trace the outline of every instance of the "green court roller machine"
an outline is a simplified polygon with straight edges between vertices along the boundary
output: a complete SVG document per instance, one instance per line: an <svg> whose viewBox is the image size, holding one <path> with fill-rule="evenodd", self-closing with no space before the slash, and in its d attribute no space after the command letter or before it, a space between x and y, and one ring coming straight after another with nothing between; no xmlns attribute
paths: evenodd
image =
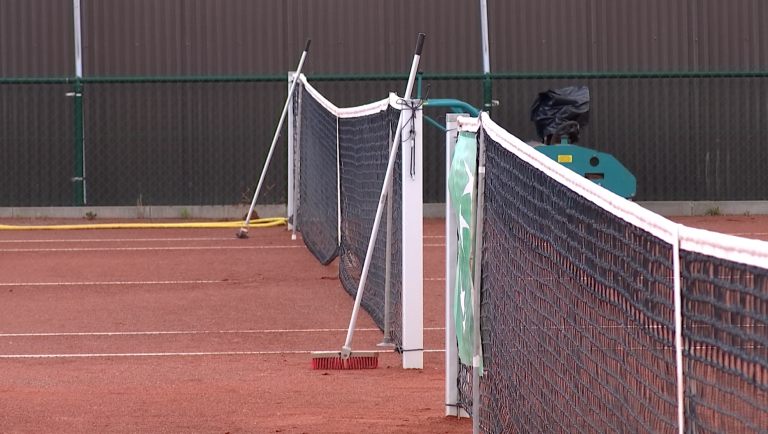
<svg viewBox="0 0 768 434"><path fill-rule="evenodd" d="M580 130L588 124L590 107L589 90L586 86L573 86L549 90L538 95L531 109L531 120L536 126L540 141L528 143L547 156L582 176L626 199L632 199L636 193L636 177L612 155L579 146Z"/></svg>
<svg viewBox="0 0 768 434"><path fill-rule="evenodd" d="M636 177L612 155L584 147L578 145L580 130L588 124L589 116L589 89L584 86L575 86L545 91L539 94L531 109L531 120L535 123L540 140L527 143L553 160L623 198L632 199L636 193ZM448 108L457 113L467 113L474 117L479 116L479 110L467 103L456 99L424 99L423 107L433 107ZM444 131L444 127L428 116L423 116L426 120Z"/></svg>

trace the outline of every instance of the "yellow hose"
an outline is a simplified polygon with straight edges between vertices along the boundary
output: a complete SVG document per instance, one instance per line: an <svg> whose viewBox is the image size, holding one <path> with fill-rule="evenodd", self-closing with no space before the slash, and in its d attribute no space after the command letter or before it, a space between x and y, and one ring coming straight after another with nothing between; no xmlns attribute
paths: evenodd
<svg viewBox="0 0 768 434"><path fill-rule="evenodd" d="M245 221L235 221L231 222L215 222L193 223L121 223L99 224L65 225L14 226L8 225L0 225L0 231L25 230L64 230L87 229L113 229L178 228L238 228L244 226ZM265 219L251 220L249 227L260 228L272 227L287 224L287 218L267 218Z"/></svg>

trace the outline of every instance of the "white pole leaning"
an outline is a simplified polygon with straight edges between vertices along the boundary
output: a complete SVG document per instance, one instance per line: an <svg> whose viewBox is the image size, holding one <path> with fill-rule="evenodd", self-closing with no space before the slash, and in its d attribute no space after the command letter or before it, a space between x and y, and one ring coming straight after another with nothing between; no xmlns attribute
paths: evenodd
<svg viewBox="0 0 768 434"><path fill-rule="evenodd" d="M352 314L345 343L341 350L341 358L345 360L350 358L351 352L351 344L354 332L356 321L358 315L375 245L376 236L380 225L381 219L386 202L389 186L392 182L394 164L396 159L401 137L401 130L403 126L403 117L401 116L398 122L398 126L395 135L382 190L363 267L358 287ZM419 33L416 48L406 89L403 99L409 101L417 73L425 36L425 33Z"/></svg>
<svg viewBox="0 0 768 434"><path fill-rule="evenodd" d="M305 46L303 51L287 98L268 153L259 181L250 206L249 211L243 225L236 234L238 238L247 238L249 223L269 165L277 142L279 138L281 129L287 113L289 104L290 104L295 87L299 77L311 43L311 39L307 39Z"/></svg>

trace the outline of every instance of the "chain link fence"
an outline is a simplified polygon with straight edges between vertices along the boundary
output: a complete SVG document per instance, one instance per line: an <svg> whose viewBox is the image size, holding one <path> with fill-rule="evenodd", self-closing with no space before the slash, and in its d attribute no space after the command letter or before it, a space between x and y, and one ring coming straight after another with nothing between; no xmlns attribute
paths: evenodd
<svg viewBox="0 0 768 434"><path fill-rule="evenodd" d="M38 80L0 80L0 171L2 175L1 207L90 205L97 206L164 205L228 205L249 203L257 183L287 94L286 76L261 77L149 78L82 78L82 95L73 95L76 84L70 79ZM523 140L538 140L529 112L537 93L562 86L587 85L591 93L590 122L581 135L581 146L612 154L637 177L637 201L768 200L768 173L761 167L768 158L768 73L658 73L654 74L493 74L493 96L500 104L491 111L494 120ZM402 94L406 76L309 76L316 88L339 106L351 106L379 100L391 92ZM481 109L483 105L483 75L424 75L416 90L422 98L455 98ZM439 203L445 201L444 132L426 121L424 147L425 202ZM284 130L266 176L258 204L286 203L287 154ZM425 115L444 125L445 109L425 107ZM77 181L80 150L83 154L84 192Z"/></svg>

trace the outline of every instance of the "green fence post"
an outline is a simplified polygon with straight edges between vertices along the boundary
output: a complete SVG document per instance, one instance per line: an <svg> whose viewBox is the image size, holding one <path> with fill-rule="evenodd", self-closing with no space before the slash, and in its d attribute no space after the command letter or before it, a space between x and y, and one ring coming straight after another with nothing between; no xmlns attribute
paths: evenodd
<svg viewBox="0 0 768 434"><path fill-rule="evenodd" d="M491 78L490 73L485 73L483 80L483 109L490 114L493 105L492 94L492 82Z"/></svg>
<svg viewBox="0 0 768 434"><path fill-rule="evenodd" d="M74 86L74 123L75 155L74 176L73 178L75 190L75 206L83 206L85 203L84 180L84 140L83 103L82 99L83 85L79 79L76 79Z"/></svg>

